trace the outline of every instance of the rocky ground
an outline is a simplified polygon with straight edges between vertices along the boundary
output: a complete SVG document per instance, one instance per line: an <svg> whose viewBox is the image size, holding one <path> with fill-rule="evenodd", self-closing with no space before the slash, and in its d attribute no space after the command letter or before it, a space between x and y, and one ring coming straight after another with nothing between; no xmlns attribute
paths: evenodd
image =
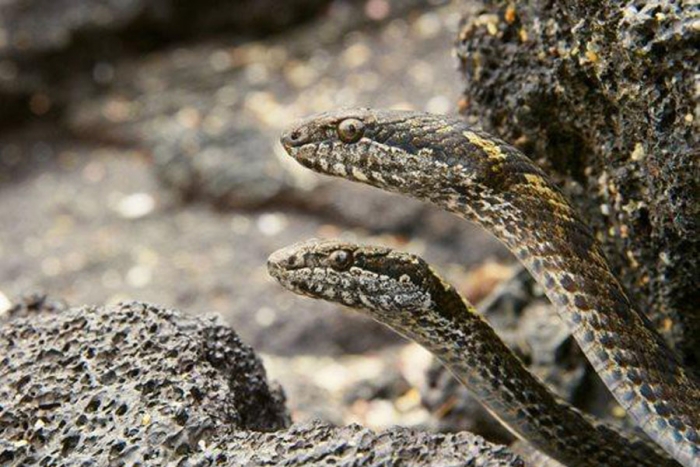
<svg viewBox="0 0 700 467"><path fill-rule="evenodd" d="M92 305L114 311L119 301L159 303L151 311L175 308L197 317L216 312L261 359L268 377L283 386L292 428L272 438L250 432L212 455L236 449L258 449L272 465L276 448L301 437L313 445L321 439L344 439L363 453L394 449L433 449L438 440L423 432L390 431L378 437L357 426L338 428L309 422L314 419L343 426L353 422L378 431L397 424L430 432L468 430L500 443L512 438L421 349L376 324L350 312L291 295L268 278L264 261L277 248L310 237L337 237L388 245L421 254L475 303L502 285L482 306L488 319L531 368L565 397L598 414L623 416L604 394L579 351L540 294L500 245L480 230L421 203L309 173L288 160L276 138L296 117L341 106L367 105L454 113L460 110L491 116L485 109L488 84L464 72L475 86L460 102L461 83L452 49L461 29L459 52L463 70L473 48L485 48L515 23L509 9L490 5L488 13L478 2L387 1L298 1L296 9L276 11L260 7L253 16L239 13L257 2L241 1L224 10L213 0L195 11L182 7L188 2L87 2L83 15L62 14L62 7L47 17L40 1L14 1L0 7L0 88L2 132L0 136L0 310L10 310L13 297L29 291L44 291L73 305ZM446 456L483 445L462 433L450 439ZM583 191L570 183L569 193L579 197ZM316 454L303 451L296 463ZM683 217L676 225L693 228ZM514 142L518 135L501 130ZM486 118L495 132L502 128Z"/></svg>
<svg viewBox="0 0 700 467"><path fill-rule="evenodd" d="M501 263L509 256L485 234L444 214L415 202L317 177L281 160L278 134L290 121L309 112L340 105L370 104L450 111L458 88L450 48L462 8L453 6L404 10L402 18L371 21L341 2L316 21L261 41L242 41L238 38L197 41L113 63L111 81L102 94L79 96L67 105L58 122L38 122L4 131L0 161L2 165L2 263L0 281L5 298L30 290L46 290L72 304L109 304L132 298L176 307L194 314L217 311L265 358L274 376L286 383L291 409L301 421L315 415L336 422L361 421L378 428L396 423L397 411L390 402L371 408L353 404L352 385L377 386L374 377L393 367L392 375L400 376L402 348L396 335L356 315L292 296L267 277L265 262L270 251L307 237L342 235L364 241L381 242L420 253L436 263L473 298L479 298L512 271ZM430 418L414 395L410 408L418 410L410 424L427 423ZM483 267L471 278L468 269L481 263ZM410 384L398 391L404 396Z"/></svg>
<svg viewBox="0 0 700 467"><path fill-rule="evenodd" d="M55 300L33 296L14 306L2 320L0 347L3 356L0 415L0 462L5 465L163 465L175 462L180 465L272 466L334 465L338 466L387 465L426 466L431 465L524 466L523 461L503 446L495 446L468 432L445 436L397 427L377 433L355 424L339 428L317 421L291 425L281 389L268 383L263 366L251 348L241 342L235 332L217 317L201 318L187 316L178 311L138 302L123 303L113 307L85 307L68 309Z"/></svg>

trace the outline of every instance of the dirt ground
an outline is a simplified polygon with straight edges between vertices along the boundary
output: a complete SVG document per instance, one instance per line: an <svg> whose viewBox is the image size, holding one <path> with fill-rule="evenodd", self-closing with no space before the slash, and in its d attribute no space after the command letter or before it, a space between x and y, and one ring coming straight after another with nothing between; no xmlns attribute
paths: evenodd
<svg viewBox="0 0 700 467"><path fill-rule="evenodd" d="M420 389L431 360L427 353L378 325L348 311L292 296L267 277L266 257L277 248L310 237L341 237L393 246L423 255L470 297L477 300L512 273L509 255L485 233L434 209L371 189L319 178L285 161L276 137L291 121L308 113L350 104L455 112L460 85L451 50L463 6L445 5L412 9L385 21L344 20L346 12L330 11L313 21L275 36L249 42L225 37L184 43L159 51L106 63L96 71L108 76L99 93L80 93L77 79L73 98L58 118L34 120L3 130L0 143L0 308L6 308L15 295L39 290L74 304L107 304L136 298L196 314L219 313L264 359L269 376L283 384L296 422L318 417L336 423L359 422L373 429L392 425L435 426L435 418L421 403Z"/></svg>

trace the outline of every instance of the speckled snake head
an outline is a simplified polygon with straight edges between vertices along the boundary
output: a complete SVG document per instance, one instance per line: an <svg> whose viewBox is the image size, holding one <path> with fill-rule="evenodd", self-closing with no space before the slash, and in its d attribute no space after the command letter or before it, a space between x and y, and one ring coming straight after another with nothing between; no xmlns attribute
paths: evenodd
<svg viewBox="0 0 700 467"><path fill-rule="evenodd" d="M342 142L349 143L357 143L364 135L365 129L378 121L374 110L363 108L357 108L316 114L299 121L281 135L281 143L290 154L296 157L301 148L311 145L316 145L338 139Z"/></svg>
<svg viewBox="0 0 700 467"><path fill-rule="evenodd" d="M501 164L514 154L505 143L496 144L482 136L481 132L471 129L461 118L410 111L382 110L361 108L341 110L314 115L294 125L282 135L281 142L288 153L304 166L320 173L357 181L393 191L406 193L423 198L429 193L435 193L435 184L454 185L454 180L469 186L478 177L480 183L499 182L505 172L489 169Z"/></svg>
<svg viewBox="0 0 700 467"><path fill-rule="evenodd" d="M426 263L416 256L377 246L362 246L337 240L322 240L312 239L289 246L275 252L268 258L268 268L270 275L286 288L298 294L321 299L368 311L369 315L376 318L381 314L383 322L403 319L401 315L410 315L423 312L432 304L430 292L433 278Z"/></svg>
<svg viewBox="0 0 700 467"><path fill-rule="evenodd" d="M325 174L344 177L351 176L361 170L361 156L371 153L373 144L372 133L378 122L376 112L369 109L351 109L317 114L303 120L294 125L282 135L281 142L287 152L301 164L315 171Z"/></svg>

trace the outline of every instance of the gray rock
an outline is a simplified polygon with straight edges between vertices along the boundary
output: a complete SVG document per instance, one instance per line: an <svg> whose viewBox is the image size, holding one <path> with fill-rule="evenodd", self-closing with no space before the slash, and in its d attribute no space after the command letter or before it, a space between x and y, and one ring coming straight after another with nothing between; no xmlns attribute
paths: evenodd
<svg viewBox="0 0 700 467"><path fill-rule="evenodd" d="M111 81L114 61L119 58L189 38L225 32L239 37L264 35L282 30L291 25L319 14L331 0L293 0L280 3L274 0L214 0L196 1L164 0L9 0L0 3L0 96L3 100L0 118L14 121L27 116L60 117L64 106L77 96L93 93Z"/></svg>
<svg viewBox="0 0 700 467"><path fill-rule="evenodd" d="M178 193L184 199L208 199L212 204L225 208L239 208L252 209L282 201L284 197L292 194L293 178L275 158L270 156L274 154L271 140L254 127L246 124L234 124L230 123L213 133L196 129L174 128L172 132L165 132L158 137L153 149L155 173L164 185Z"/></svg>
<svg viewBox="0 0 700 467"><path fill-rule="evenodd" d="M514 143L553 173L601 238L613 266L643 311L653 318L659 330L685 354L687 363L700 369L700 293L697 278L700 274L700 174L696 123L700 120L698 101L698 12L691 2L622 2L581 0L555 3L539 1L519 4L489 1L482 14L467 17L456 49L466 81L463 111L485 128Z"/></svg>
<svg viewBox="0 0 700 467"><path fill-rule="evenodd" d="M409 467L427 466L444 467L521 467L525 465L521 459L510 452L508 448L490 444L479 437L466 432L454 434L433 434L398 427L375 433L358 425L351 425L344 427L334 427L318 422L293 425L289 430L272 433L242 433L233 435L225 444L216 447L230 453L225 455L223 465L279 466L330 466L353 467L386 466ZM199 456L209 462L221 459L220 455Z"/></svg>
<svg viewBox="0 0 700 467"><path fill-rule="evenodd" d="M0 382L0 429L5 445L1 458L19 465L23 463L59 463L68 458L71 463L133 463L185 455L198 450L200 443L209 443L214 437L242 429L270 431L282 429L289 424L282 391L268 387L264 369L252 350L241 342L234 332L213 318L209 320L188 317L177 311L135 302L113 307L81 307L55 313L35 311L33 316L12 318L0 328Z"/></svg>
<svg viewBox="0 0 700 467"><path fill-rule="evenodd" d="M41 313L57 314L65 311L69 309L69 305L64 301L55 297L51 297L39 292L35 292L26 294L15 299L11 307L0 315L0 324L2 324L18 318L31 318L35 315Z"/></svg>
<svg viewBox="0 0 700 467"><path fill-rule="evenodd" d="M373 465L442 465L523 466L522 461L504 447L491 445L479 437L466 433L451 435L430 434L397 428L376 434L356 425L338 428L318 423L289 426L282 391L268 386L264 370L252 350L241 342L233 331L213 319L192 318L172 310L136 302L110 307L87 307L66 309L45 298L29 297L20 302L0 327L0 348L3 358L0 370L0 461L5 465L49 464L54 465L160 465L171 461L183 465Z"/></svg>

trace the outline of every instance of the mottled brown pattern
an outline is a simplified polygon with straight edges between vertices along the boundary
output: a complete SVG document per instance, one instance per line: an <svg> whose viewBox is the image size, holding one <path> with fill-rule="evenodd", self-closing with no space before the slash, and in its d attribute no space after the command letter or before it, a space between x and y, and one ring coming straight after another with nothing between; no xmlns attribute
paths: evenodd
<svg viewBox="0 0 700 467"><path fill-rule="evenodd" d="M605 425L593 422L555 395L523 366L520 361L476 311L452 286L444 282L421 258L381 247L359 245L333 240L308 240L272 253L268 262L269 271L282 285L296 293L343 304L357 309L399 333L417 342L433 353L480 401L492 413L513 432L550 456L570 466L645 466L678 465L639 441L630 441Z"/></svg>
<svg viewBox="0 0 700 467"><path fill-rule="evenodd" d="M459 119L414 112L354 109L316 115L299 124L283 136L282 143L290 154L302 164L319 172L361 182L429 201L488 229L512 251L543 287L595 369L617 400L633 417L644 431L670 454L685 466L700 467L700 384L681 364L677 356L651 327L644 315L633 308L620 284L611 271L594 237L564 197L543 172L519 151L501 140L469 127ZM337 125L348 117L361 122L361 136L348 143L338 136Z"/></svg>

